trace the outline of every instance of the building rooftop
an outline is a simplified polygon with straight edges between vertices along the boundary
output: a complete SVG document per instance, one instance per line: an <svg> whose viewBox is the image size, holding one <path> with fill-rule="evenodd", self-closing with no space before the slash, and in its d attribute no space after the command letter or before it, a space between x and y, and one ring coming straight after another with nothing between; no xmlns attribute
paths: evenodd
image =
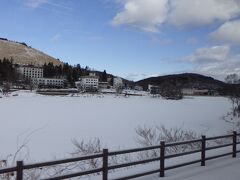
<svg viewBox="0 0 240 180"><path fill-rule="evenodd" d="M97 76L81 76L80 79L83 78L92 78L99 79L99 77Z"/></svg>
<svg viewBox="0 0 240 180"><path fill-rule="evenodd" d="M34 68L38 68L43 69L43 67L42 66L28 65L19 65L19 67L25 67Z"/></svg>

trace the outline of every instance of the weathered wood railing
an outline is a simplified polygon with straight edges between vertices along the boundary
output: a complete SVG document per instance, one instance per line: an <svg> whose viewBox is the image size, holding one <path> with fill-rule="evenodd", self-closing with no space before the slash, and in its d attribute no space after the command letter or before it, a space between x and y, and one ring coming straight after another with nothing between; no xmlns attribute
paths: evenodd
<svg viewBox="0 0 240 180"><path fill-rule="evenodd" d="M77 162L86 160L90 160L98 158L102 158L102 167L94 169L63 175L47 178L44 180L54 180L65 179L87 175L98 173L102 173L102 180L108 180L108 171L116 169L148 163L158 161L160 162L159 167L154 170L119 178L115 178L119 180L131 179L140 177L156 173L159 173L160 177L164 177L165 171L190 165L192 164L201 163L201 166L205 166L206 161L230 155L235 158L237 154L240 150L237 150L237 144L240 144L237 140L237 137L240 136L240 132L238 135L234 130L233 134L229 135L212 137L208 137L204 136L200 139L193 140L180 142L168 143L161 141L159 145L147 147L139 148L117 151L109 152L108 149L103 149L102 152L90 155L74 158L52 161L40 163L30 164L25 165L22 161L17 161L16 167L12 167L8 168L0 169L0 174L12 173L16 172L16 180L23 180L23 171L36 168L40 168L68 163ZM159 149L160 153L160 157L120 164L114 165L109 166L108 160L110 156L114 156L145 151L154 150ZM173 147L181 145L191 144L194 143L201 143L201 149L194 150L175 154L165 155L165 149L169 147ZM165 167L165 160L168 159L189 155L196 153L201 153L201 159L183 163L171 166ZM232 146L232 151L227 153L222 154L208 157L206 157L206 151L225 147ZM229 143L210 147L206 147L206 142L212 140L223 139L226 138L232 138L232 143Z"/></svg>

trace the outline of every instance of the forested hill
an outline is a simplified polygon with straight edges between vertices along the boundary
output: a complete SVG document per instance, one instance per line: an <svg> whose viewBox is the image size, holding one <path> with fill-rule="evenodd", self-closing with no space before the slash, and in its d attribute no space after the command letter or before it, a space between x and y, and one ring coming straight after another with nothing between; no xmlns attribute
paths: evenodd
<svg viewBox="0 0 240 180"><path fill-rule="evenodd" d="M180 74L168 75L164 76L152 77L135 82L137 83L135 84L140 85L144 87L144 89L147 89L148 85L148 84L162 86L167 84L179 87L180 88L189 88L206 89L210 89L217 90L226 86L226 83L223 82L215 79L214 78L198 74L190 73L182 73L184 74Z"/></svg>

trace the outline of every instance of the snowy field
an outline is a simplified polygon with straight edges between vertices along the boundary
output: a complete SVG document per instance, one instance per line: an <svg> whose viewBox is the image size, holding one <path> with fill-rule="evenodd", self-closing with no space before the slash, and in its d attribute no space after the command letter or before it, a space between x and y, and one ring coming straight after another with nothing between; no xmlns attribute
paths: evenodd
<svg viewBox="0 0 240 180"><path fill-rule="evenodd" d="M1 153L0 158L4 158L8 155L16 152L18 146L27 142L28 150L32 161L43 161L58 158L69 157L69 153L72 153L74 147L72 143L72 139L83 140L89 140L96 137L100 138L103 144L111 150L131 148L137 146L135 129L139 126L147 126L164 125L167 127L181 127L185 129L191 129L201 134L212 135L221 135L226 133L231 127L220 118L230 109L230 103L226 98L220 97L186 97L185 99L178 101L147 97L116 97L113 95L98 96L86 95L78 97L42 96L27 92L18 92L19 96L15 96L5 97L0 99L0 131Z"/></svg>

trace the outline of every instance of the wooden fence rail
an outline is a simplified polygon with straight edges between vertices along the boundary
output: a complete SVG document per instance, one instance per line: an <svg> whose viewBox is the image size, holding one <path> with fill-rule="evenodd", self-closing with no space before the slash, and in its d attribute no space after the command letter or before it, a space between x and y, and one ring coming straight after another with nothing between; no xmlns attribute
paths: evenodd
<svg viewBox="0 0 240 180"><path fill-rule="evenodd" d="M198 163L205 167L206 161L230 155L234 158L236 157L237 153L240 153L240 150L237 150L237 146L240 142L237 141L237 137L240 136L240 132L238 135L234 130L233 134L222 136L208 137L204 136L200 139L178 142L170 143L166 143L162 140L159 145L153 146L140 148L130 149L118 151L109 152L108 149L103 149L102 152L91 155L84 156L80 157L46 162L41 163L29 164L25 165L22 161L17 161L16 167L12 167L0 169L0 174L12 173L16 175L16 180L23 180L24 175L23 171L31 169L57 165L69 163L95 159L100 158L102 159L102 167L85 171L72 173L54 177L46 178L44 180L56 180L65 179L87 175L89 175L101 172L103 180L108 180L108 171L111 170L116 169L148 163L152 162L159 161L159 168L150 171L119 178L117 178L118 180L123 179L131 179L140 177L156 173L159 173L160 178L165 176L165 171L190 165ZM109 161L109 157L114 156L145 151L152 150L156 150L157 148L160 152L160 157L151 158L149 159L120 164L114 165L109 166L108 159ZM168 159L189 155L196 153L201 153L201 159L170 166L165 168L165 160ZM201 148L196 150L174 154L166 155L166 148L171 147L182 145L192 144L193 143L201 143ZM206 151L222 148L232 146L232 151L227 153L222 154L208 157L206 157ZM210 141L225 138L232 138L232 143L229 143L221 145L206 147L207 141Z"/></svg>

